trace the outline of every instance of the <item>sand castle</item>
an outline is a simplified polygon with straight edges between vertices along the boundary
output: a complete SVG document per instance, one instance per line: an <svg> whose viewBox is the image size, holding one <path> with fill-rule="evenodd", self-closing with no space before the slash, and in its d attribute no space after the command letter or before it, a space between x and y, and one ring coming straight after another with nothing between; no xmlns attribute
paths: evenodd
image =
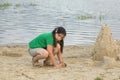
<svg viewBox="0 0 120 80"><path fill-rule="evenodd" d="M104 60L104 56L105 56L116 59L119 53L119 48L117 44L115 39L113 37L109 26L107 25L103 25L99 34L96 40L95 47L93 53L93 59L96 60Z"/></svg>

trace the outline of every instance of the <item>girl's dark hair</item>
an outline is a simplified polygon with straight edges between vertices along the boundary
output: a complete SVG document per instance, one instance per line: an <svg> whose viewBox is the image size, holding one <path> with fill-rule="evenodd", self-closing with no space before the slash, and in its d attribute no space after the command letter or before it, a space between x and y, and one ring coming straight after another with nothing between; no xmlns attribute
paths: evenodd
<svg viewBox="0 0 120 80"><path fill-rule="evenodd" d="M56 38L55 40L55 35L56 33L60 34L64 34L65 37L66 35L66 31L63 27L59 26L61 27L56 27L52 32L54 40L54 47L56 47L57 43ZM63 38L61 41L59 41L61 47L60 51L61 49L61 52L63 52L64 42Z"/></svg>

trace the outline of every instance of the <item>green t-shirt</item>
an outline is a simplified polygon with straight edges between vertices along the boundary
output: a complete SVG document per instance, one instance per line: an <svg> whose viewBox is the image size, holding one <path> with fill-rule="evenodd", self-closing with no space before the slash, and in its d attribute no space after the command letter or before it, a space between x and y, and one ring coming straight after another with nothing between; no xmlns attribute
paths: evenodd
<svg viewBox="0 0 120 80"><path fill-rule="evenodd" d="M48 33L41 34L31 41L29 43L29 47L32 48L47 48L47 46L48 44L53 46L53 37L52 32Z"/></svg>

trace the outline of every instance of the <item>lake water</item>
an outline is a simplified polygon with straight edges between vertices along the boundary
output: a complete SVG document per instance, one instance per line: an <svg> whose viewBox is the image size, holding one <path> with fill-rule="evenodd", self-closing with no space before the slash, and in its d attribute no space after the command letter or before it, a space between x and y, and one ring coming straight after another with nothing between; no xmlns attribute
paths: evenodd
<svg viewBox="0 0 120 80"><path fill-rule="evenodd" d="M67 35L65 39L65 45L85 45L94 44L96 38L101 28L101 25L104 24L109 24L112 32L115 39L120 40L119 34L120 34L120 9L119 10L120 4L120 0L74 0L0 0L0 4L4 4L7 3L11 5L7 7L0 7L0 45L17 44L26 44L35 37L40 34L46 32L51 31L57 26L61 26L65 27L67 31Z"/></svg>

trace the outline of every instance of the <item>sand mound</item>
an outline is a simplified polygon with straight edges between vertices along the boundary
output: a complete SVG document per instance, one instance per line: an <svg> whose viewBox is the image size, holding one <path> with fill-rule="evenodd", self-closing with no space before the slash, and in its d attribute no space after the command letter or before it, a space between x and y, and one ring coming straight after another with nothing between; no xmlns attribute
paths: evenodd
<svg viewBox="0 0 120 80"><path fill-rule="evenodd" d="M18 48L15 46L4 46L6 47L1 47L0 50L0 55L5 56L18 57L22 56L22 49Z"/></svg>
<svg viewBox="0 0 120 80"><path fill-rule="evenodd" d="M104 67L109 68L120 67L120 63L115 60L115 58L109 58L111 57L104 56L103 65Z"/></svg>
<svg viewBox="0 0 120 80"><path fill-rule="evenodd" d="M95 47L93 53L93 59L96 60L103 60L104 59L104 55L105 56L113 58L116 58L119 52L119 48L111 33L110 27L107 25L103 25L99 34L96 40Z"/></svg>

